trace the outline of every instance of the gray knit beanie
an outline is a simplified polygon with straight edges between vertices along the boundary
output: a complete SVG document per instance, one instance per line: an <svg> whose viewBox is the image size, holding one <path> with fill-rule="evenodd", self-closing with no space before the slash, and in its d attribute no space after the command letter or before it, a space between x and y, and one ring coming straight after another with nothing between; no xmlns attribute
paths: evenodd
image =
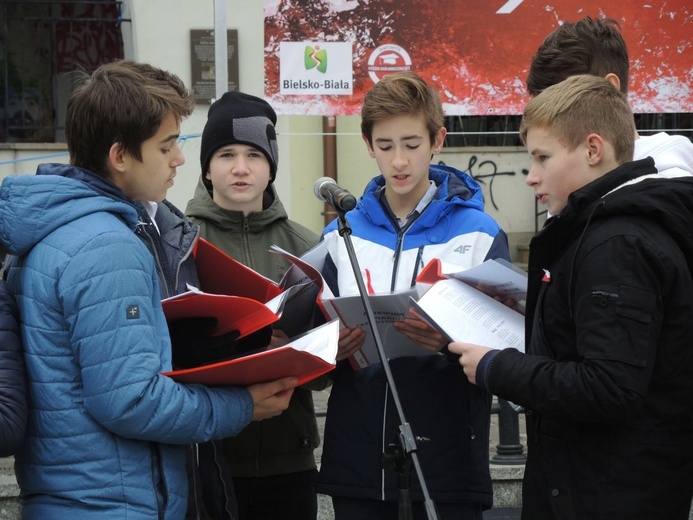
<svg viewBox="0 0 693 520"><path fill-rule="evenodd" d="M275 180L278 161L278 148L275 127L277 118L274 110L265 100L251 95L236 91L229 91L211 105L208 112L208 119L202 134L200 154L203 181L209 190L213 187L206 177L212 155L218 148L231 144L244 144L252 146L263 152L269 161L271 178L270 183Z"/></svg>

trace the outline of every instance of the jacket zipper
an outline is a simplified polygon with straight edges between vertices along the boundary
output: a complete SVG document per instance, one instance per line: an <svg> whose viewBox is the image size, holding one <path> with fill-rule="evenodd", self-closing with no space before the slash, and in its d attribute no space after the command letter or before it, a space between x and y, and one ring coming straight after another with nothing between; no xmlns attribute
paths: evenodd
<svg viewBox="0 0 693 520"><path fill-rule="evenodd" d="M202 518L199 507L200 501L198 494L198 477L200 465L199 464L199 452L198 443L188 447L190 451L193 458L193 463L197 470L198 471L192 471L192 481L194 498L195 516L196 520L201 520Z"/></svg>
<svg viewBox="0 0 693 520"><path fill-rule="evenodd" d="M398 222L393 220L393 224L397 230L397 240L395 250L393 256L393 267L390 290L395 292L396 288L396 283L400 260L403 247L403 244L406 233L418 218L418 215L416 218L407 222L403 227L397 228ZM412 278L413 282L410 287L414 285L418 269L418 263L420 260L417 255L417 261L414 268L414 273ZM420 246L419 251L419 255L422 255L423 246Z"/></svg>
<svg viewBox="0 0 693 520"><path fill-rule="evenodd" d="M176 271L174 276L175 280L174 291L177 291L178 286L179 282L180 271L183 264L192 254L195 244L200 234L200 230L198 226L195 235L191 243L191 247L188 248L183 256L178 263L176 267Z"/></svg>
<svg viewBox="0 0 693 520"><path fill-rule="evenodd" d="M253 264L253 260L252 256L249 235L250 231L249 218L244 215L242 218L242 241L241 241L244 259L236 259L245 265L251 267L249 268L254 269Z"/></svg>
<svg viewBox="0 0 693 520"><path fill-rule="evenodd" d="M159 447L156 443L150 442L153 487L155 491L155 495L157 504L157 515L160 520L165 520L165 513L168 506L168 492L162 463L161 462L161 455Z"/></svg>
<svg viewBox="0 0 693 520"><path fill-rule="evenodd" d="M163 273L163 277L166 286L163 289L165 293L165 297L171 297L171 278L164 265L161 261L162 254L161 247L158 241L153 238L149 231L151 224L146 222L140 221L137 226L136 233L144 236L152 246L152 253L159 272Z"/></svg>
<svg viewBox="0 0 693 520"><path fill-rule="evenodd" d="M418 249L417 255L410 285L412 287L414 287L416 283L416 279L420 271L420 269L424 267L423 262L423 250L425 246L421 245Z"/></svg>
<svg viewBox="0 0 693 520"><path fill-rule="evenodd" d="M219 460L220 454L217 449L217 445L213 442L210 442L213 452L213 460L217 469L219 478L222 484L224 495L224 510L227 515L229 520L236 520L232 513L229 502L229 498L227 491L229 487L227 482L224 477ZM226 455L221 454L222 457Z"/></svg>

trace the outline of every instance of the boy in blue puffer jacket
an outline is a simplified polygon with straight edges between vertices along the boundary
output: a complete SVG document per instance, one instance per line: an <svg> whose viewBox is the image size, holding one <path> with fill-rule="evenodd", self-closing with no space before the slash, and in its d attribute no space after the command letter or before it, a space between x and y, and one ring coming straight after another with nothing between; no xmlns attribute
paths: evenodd
<svg viewBox="0 0 693 520"><path fill-rule="evenodd" d="M184 445L235 435L250 422L278 415L287 407L296 382L293 378L242 388L209 388L198 385L182 385L161 374L172 369L170 333L161 306L160 283L154 257L134 232L140 221L141 209L134 201L163 201L184 158L178 144L181 119L192 112L193 97L170 90L126 62L118 61L101 66L74 91L67 105L66 132L71 164L41 164L35 176L12 176L4 179L0 193L0 243L18 259L8 270L8 286L17 299L31 396L27 437L16 456L16 475L21 491L24 518L181 519L185 514L188 494Z"/></svg>

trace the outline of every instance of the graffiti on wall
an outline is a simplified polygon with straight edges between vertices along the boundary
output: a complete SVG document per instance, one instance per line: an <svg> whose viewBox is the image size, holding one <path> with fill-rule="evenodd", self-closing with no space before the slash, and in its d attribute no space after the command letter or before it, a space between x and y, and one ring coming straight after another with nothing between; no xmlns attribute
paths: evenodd
<svg viewBox="0 0 693 520"><path fill-rule="evenodd" d="M543 210L536 207L533 190L525 184L529 169L529 159L524 148L510 148L506 151L481 152L477 151L465 152L444 148L438 157L438 163L454 167L467 173L481 186L485 201L485 209L499 224L507 232L534 232L537 226L537 213Z"/></svg>

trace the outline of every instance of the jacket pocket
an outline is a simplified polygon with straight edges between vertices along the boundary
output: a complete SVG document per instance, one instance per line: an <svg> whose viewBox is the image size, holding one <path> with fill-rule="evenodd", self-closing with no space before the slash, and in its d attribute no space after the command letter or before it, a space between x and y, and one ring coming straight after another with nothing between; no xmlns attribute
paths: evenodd
<svg viewBox="0 0 693 520"><path fill-rule="evenodd" d="M591 293L589 305L583 317L582 337L578 341L580 353L584 358L622 362L638 367L645 367L648 362L650 345L654 343L656 335L653 330L655 321L653 317L657 312L657 296L647 291L626 285L594 287Z"/></svg>

